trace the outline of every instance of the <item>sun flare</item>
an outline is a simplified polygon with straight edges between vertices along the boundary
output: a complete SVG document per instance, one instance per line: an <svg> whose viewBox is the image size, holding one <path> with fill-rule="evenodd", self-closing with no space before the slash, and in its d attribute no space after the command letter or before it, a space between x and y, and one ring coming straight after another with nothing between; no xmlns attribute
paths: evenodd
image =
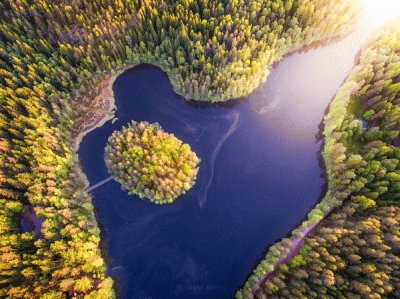
<svg viewBox="0 0 400 299"><path fill-rule="evenodd" d="M365 8L366 20L373 23L373 25L378 26L383 25L388 22L396 18L400 18L400 0L361 0L362 4Z"/></svg>

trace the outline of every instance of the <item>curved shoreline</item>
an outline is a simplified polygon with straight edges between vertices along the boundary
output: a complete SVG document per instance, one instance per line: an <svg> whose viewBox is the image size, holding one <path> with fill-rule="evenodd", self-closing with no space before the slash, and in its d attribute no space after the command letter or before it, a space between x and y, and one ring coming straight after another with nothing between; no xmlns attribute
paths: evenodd
<svg viewBox="0 0 400 299"><path fill-rule="evenodd" d="M351 79L352 73L357 64L355 63L349 74L339 88L338 93L334 96L329 105L321 124L320 132L323 143L321 147L320 157L325 164L324 171L327 189L321 200L310 211L298 227L289 232L287 238L283 238L269 247L264 256L253 270L244 283L238 290L235 296L237 299L246 298L248 294L254 298L258 289L270 278L274 275L281 265L289 261L299 252L304 241L319 225L325 219L350 195L345 192L340 192L334 182L334 171L335 161L331 158L334 157L332 147L336 144L333 136L335 127L344 120L344 116L332 123L330 112L337 107L347 107L350 98L350 94L346 97L340 98L340 90L352 85ZM256 274L257 270L263 271L266 265L261 263L265 261L269 269L263 275L259 276ZM285 248L284 242L288 240L291 242L291 246L280 252L280 248ZM362 52L362 47L357 53L355 60L356 63L358 57ZM313 216L320 219L316 221L312 219ZM268 262L267 259L273 259L273 262Z"/></svg>
<svg viewBox="0 0 400 299"><path fill-rule="evenodd" d="M144 61L130 64L105 77L98 85L102 88L98 94L92 101L109 101L109 106L91 123L83 130L77 132L74 145L74 153L78 158L79 162L78 152L80 144L84 137L92 131L102 126L114 117L114 113L117 109L113 90L113 85L115 81L121 74L142 64L148 64L160 68L167 76L174 92L183 97L186 101L190 102L187 98L178 93L170 74L167 70L160 65L152 62ZM329 202L332 197L328 189L327 193L323 194L322 198L313 209L311 209L303 221L288 233L290 239L294 238L294 243L287 254L278 258L273 264L273 269L264 274L256 285L260 285L267 280L280 265L293 257L297 253L305 239L317 226L335 207L331 208L318 222L313 222L309 219L309 215L318 208L318 205L325 201ZM79 175L81 180L85 185L85 190L90 186L87 178L81 167L79 167ZM288 239L284 237L266 248L267 256L272 249L281 244L281 242ZM254 272L259 264L265 259L265 254L251 271ZM238 288L242 289L246 285L247 279ZM299 49L287 54L289 55L302 51ZM198 101L194 101L200 105L206 102ZM323 154L321 152L321 159L326 162ZM326 168L324 172L328 177L329 172ZM222 104L237 100L241 100L242 98L231 100ZM102 247L106 246L101 239ZM318 46L325 45L322 41ZM80 117L85 118L85 113ZM284 56L279 62L286 57ZM300 238L295 236L301 235ZM102 258L110 258L108 256ZM330 43L335 42L330 40ZM233 122L236 124L237 120ZM237 291L236 296L239 295Z"/></svg>
<svg viewBox="0 0 400 299"><path fill-rule="evenodd" d="M276 262L274 266L274 270L265 274L254 286L252 291L252 295L255 296L257 291L261 286L263 284L270 278L272 277L281 265L287 262L293 258L299 251L301 247L304 243L305 238L314 230L319 223L315 223L307 227L302 231L303 237L298 237L293 240L292 241L292 246L288 253L283 257Z"/></svg>
<svg viewBox="0 0 400 299"><path fill-rule="evenodd" d="M192 99L185 95L181 94L178 90L176 82L172 78L172 73L157 60L140 59L124 65L112 71L101 80L98 85L100 88L98 95L91 99L90 102L99 101L97 102L110 101L107 109L103 110L103 115L82 130L76 129L77 134L74 140L74 150L77 154L82 139L89 133L95 129L103 125L114 117L114 113L117 109L113 90L113 85L116 79L123 73L140 65L148 64L161 69L166 74L174 92L190 103L194 102L196 105L209 104L217 104L228 105L233 102L240 101L246 98L250 94L241 97L228 99L224 101L217 102L197 100ZM278 64L286 58L297 53L306 53L309 51L334 44L345 38L354 32L356 28L355 27L343 34L335 35L319 41L315 41L307 45L304 45L293 49L285 54L272 64L266 67L266 72L270 72ZM266 79L264 81L250 93L254 93L262 84L266 84ZM87 118L83 114L80 118Z"/></svg>
<svg viewBox="0 0 400 299"><path fill-rule="evenodd" d="M132 62L105 76L103 80L98 84L100 91L90 102L108 102L107 109L103 109L96 119L82 130L77 130L74 145L74 153L79 163L78 151L80 144L83 138L92 131L100 127L113 118L116 107L113 89L113 85L118 76L129 70L134 68L139 65L148 64L161 69L167 76L173 91L188 103L197 105L212 104L212 102L208 102L196 100L192 100L178 92L178 89L171 73L160 63L156 61L150 61L147 58ZM250 274L240 287L239 285L237 295L246 285L248 280L260 264L273 249L280 245L283 240L292 239L298 239L301 243L335 207L324 213L318 222L311 221L309 215L318 210L318 206L322 203L328 203L330 206L333 196L330 191L328 178L329 174L327 165L322 171L325 177L326 188L317 202L316 206L310 210L302 221L279 240L275 242L270 246L266 247L266 251L260 259L251 270ZM343 35L339 35L298 48L282 56L280 60L267 68L269 71L286 58L296 53L302 53L317 48L330 45L335 43L353 32L355 27L348 33ZM282 263L290 259L291 253L293 256L297 249L292 246L291 250L284 256L279 256L273 264L273 268L261 277L257 282L265 281L271 274ZM81 182L84 183L85 189L89 188L89 183L87 177L79 165L78 171ZM223 102L213 103L220 105L228 105L234 101L241 101L245 97L242 97ZM322 150L320 154L320 159L326 163L329 162L325 159L325 155ZM80 118L86 119L85 112Z"/></svg>
<svg viewBox="0 0 400 299"><path fill-rule="evenodd" d="M103 126L107 122L113 118L112 110L116 109L115 103L115 99L113 89L113 85L116 79L123 71L123 70L115 72L117 73L110 75L97 85L101 87L99 94L90 102L96 101L103 102L108 100L108 109L104 110L102 115L98 115L98 117L96 120L92 120L92 123L89 123L88 128L81 130L75 128L76 134L73 144L73 151L79 164L78 169L79 180L83 183L83 189L86 191L90 186L89 182L86 175L83 171L79 160L78 153L80 145L84 137L92 131L99 127ZM82 115L78 120L81 118L85 118L85 115Z"/></svg>

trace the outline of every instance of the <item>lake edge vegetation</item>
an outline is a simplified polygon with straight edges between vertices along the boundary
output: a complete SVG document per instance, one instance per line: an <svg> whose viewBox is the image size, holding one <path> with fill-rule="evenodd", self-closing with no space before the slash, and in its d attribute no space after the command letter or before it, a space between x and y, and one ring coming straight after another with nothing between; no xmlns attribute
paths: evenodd
<svg viewBox="0 0 400 299"><path fill-rule="evenodd" d="M153 63L166 71L175 90L187 98L198 100L220 101L247 95L266 79L269 67L288 53L310 44L348 32L356 12L353 5L356 1L307 0L289 1L150 1L146 0L126 1L96 0L92 1L6 0L0 3L0 124L0 199L1 207L0 296L12 298L64 298L68 297L103 298L114 297L112 279L106 276L106 267L99 248L100 232L94 214L91 198L86 192L74 143L82 129L76 121L98 108L91 105L98 92L97 88L114 70L140 63ZM20 233L19 222L22 214L31 206L42 221L42 238L36 239L33 233Z"/></svg>
<svg viewBox="0 0 400 299"><path fill-rule="evenodd" d="M359 60L331 103L328 114L324 118L324 144L323 156L326 166L329 186L326 196L309 214L307 220L288 237L270 247L263 261L259 264L242 289L237 292L236 298L288 298L292 296L304 298L349 298L374 298L399 297L400 245L400 210L399 206L400 190L400 136L400 111L399 107L400 87L400 20L385 27L361 49ZM305 237L301 234L310 227L318 224L305 239L298 253L282 263L278 263L291 253L294 239Z"/></svg>

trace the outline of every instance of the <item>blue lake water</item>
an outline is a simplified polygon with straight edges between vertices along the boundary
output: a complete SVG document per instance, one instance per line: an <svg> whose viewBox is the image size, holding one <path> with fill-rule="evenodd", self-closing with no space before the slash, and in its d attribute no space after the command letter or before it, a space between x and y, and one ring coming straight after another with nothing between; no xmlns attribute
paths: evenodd
<svg viewBox="0 0 400 299"><path fill-rule="evenodd" d="M109 258L108 273L116 282L119 297L124 299L215 298L232 298L269 246L286 235L301 222L319 199L324 182L318 160L321 143L317 139L322 119L330 101L353 66L356 55L361 46L379 25L365 18L356 31L339 42L304 53L296 53L286 58L272 71L268 81L247 99L221 106L193 105L174 93L166 75L155 67L141 65L120 75L114 85L118 120L114 123L109 122L88 134L81 143L79 154L83 169L92 185L108 177L103 157L105 145L110 134L132 120L154 122L159 122L164 129L189 144L201 159L200 170L196 184L191 191L172 204L160 206L126 194L116 182L112 181L92 191L98 220L101 225L103 239Z"/></svg>
<svg viewBox="0 0 400 299"><path fill-rule="evenodd" d="M104 241L111 259L107 273L118 283L121 298L230 298L250 273L253 267L260 259L267 246L283 237L300 222L315 204L320 195L323 182L317 156L320 146L314 136L318 129L318 122L309 136L295 140L273 123L269 122L253 108L258 94L244 101L221 106L204 105L198 106L187 102L173 92L166 74L154 67L143 65L126 72L118 77L114 85L118 120L113 124L109 122L88 134L81 143L79 154L84 171L92 185L108 177L103 155L107 139L114 130L119 130L131 120L154 122L159 122L164 129L189 144L201 159L200 170L196 184L191 191L172 204L160 206L126 194L116 182L112 181L92 191L98 219L102 226Z"/></svg>

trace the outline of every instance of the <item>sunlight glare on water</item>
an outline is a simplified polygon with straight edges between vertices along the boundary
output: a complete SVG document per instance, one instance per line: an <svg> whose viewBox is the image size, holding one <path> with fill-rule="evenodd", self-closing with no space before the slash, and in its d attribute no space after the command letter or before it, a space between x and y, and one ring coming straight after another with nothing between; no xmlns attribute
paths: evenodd
<svg viewBox="0 0 400 299"><path fill-rule="evenodd" d="M400 17L400 0L361 0L365 10L365 19L370 22L372 22L374 26L380 26L396 18L396 17Z"/></svg>
<svg viewBox="0 0 400 299"><path fill-rule="evenodd" d="M332 43L324 44L305 53L300 51L287 56L272 70L267 82L258 89L252 97L257 99L254 104L255 110L260 114L264 115L266 121L270 123L283 134L291 138L310 138L315 139L315 122L322 120L328 106L339 88L350 72L354 65L357 54L364 44L384 25L395 19L400 17L400 0L360 0L364 8L353 32L343 35L341 39Z"/></svg>

